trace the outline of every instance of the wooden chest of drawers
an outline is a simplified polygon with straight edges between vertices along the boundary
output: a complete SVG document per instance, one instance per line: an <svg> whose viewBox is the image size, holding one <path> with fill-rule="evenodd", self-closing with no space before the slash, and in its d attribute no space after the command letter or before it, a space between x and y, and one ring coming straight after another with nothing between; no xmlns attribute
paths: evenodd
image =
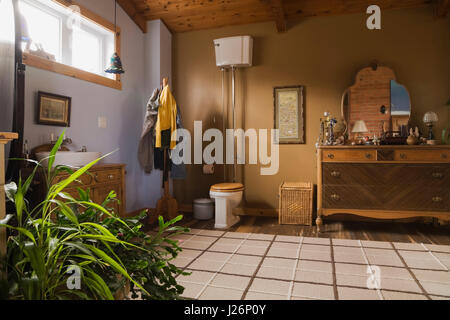
<svg viewBox="0 0 450 320"><path fill-rule="evenodd" d="M77 199L79 198L77 187L81 188L85 190L89 189L91 200L96 203L101 204L112 190L115 192L120 203L114 202L109 204L109 207L122 216L126 215L125 178L125 164L104 164L93 166L88 173L83 174L77 181L70 184L64 191ZM65 173L62 173L54 178L53 183L56 183L65 179L69 176ZM43 185L45 184L45 178L38 176L39 183ZM42 194L38 196L41 198L46 196ZM39 188L41 190L45 189Z"/></svg>
<svg viewBox="0 0 450 320"><path fill-rule="evenodd" d="M321 146L318 151L318 217L316 221L319 230L324 216L341 213L354 214L373 218L390 219L416 217L434 217L450 221L450 146Z"/></svg>

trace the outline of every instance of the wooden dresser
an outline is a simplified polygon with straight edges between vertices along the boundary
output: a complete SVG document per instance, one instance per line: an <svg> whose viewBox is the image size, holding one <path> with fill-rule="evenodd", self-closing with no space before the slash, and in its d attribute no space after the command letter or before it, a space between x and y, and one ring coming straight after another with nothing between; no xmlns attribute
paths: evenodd
<svg viewBox="0 0 450 320"><path fill-rule="evenodd" d="M77 187L90 190L90 196L92 201L98 204L101 204L112 190L116 192L120 204L116 202L110 204L109 206L117 212L121 216L125 216L126 214L125 164L102 164L100 165L96 165L89 169L89 173L86 173L79 178L79 182L74 182L67 187L64 191L77 199L79 198ZM54 182L55 183L67 178L69 174L62 173L55 177ZM45 180L39 175L38 180L39 184L45 185ZM42 194L38 196L42 199L43 195ZM39 190L44 190L44 188L39 188Z"/></svg>
<svg viewBox="0 0 450 320"><path fill-rule="evenodd" d="M450 220L450 146L446 145L436 146L415 146L399 145L397 146L322 146L318 148L318 214L316 222L319 232L323 221L323 217L341 213L353 214L366 217L385 219L395 219L415 217L433 217L445 220Z"/></svg>

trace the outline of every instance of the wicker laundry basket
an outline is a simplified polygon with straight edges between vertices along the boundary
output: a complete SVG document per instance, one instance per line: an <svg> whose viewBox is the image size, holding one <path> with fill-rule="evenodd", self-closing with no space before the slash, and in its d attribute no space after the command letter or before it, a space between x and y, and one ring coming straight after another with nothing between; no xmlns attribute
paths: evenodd
<svg viewBox="0 0 450 320"><path fill-rule="evenodd" d="M312 183L290 182L284 182L280 185L279 194L279 224L289 224L308 225L312 225L313 217L313 192L314 188Z"/></svg>

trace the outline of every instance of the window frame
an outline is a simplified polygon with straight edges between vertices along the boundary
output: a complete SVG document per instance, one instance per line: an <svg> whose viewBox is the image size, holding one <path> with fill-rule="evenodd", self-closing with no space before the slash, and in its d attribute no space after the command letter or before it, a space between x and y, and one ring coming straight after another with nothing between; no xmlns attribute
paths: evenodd
<svg viewBox="0 0 450 320"><path fill-rule="evenodd" d="M72 77L78 79L94 83L122 91L121 75L116 73L115 80L104 76L79 69L66 64L48 60L44 58L24 52L22 54L23 64L33 67ZM80 15L84 18L113 33L114 35L114 43L115 51L120 57L121 53L121 30L119 26L115 28L114 24L103 18L74 1L60 0L51 0L54 2L67 8L73 5L80 7Z"/></svg>

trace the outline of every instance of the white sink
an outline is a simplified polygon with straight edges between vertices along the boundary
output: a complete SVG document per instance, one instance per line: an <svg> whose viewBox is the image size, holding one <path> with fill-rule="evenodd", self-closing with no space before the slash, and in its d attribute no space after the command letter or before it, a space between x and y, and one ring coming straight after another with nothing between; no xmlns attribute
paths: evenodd
<svg viewBox="0 0 450 320"><path fill-rule="evenodd" d="M101 157L101 152L78 152L62 151L58 151L55 156L55 160L53 166L62 165L74 167L82 167L95 160ZM48 166L48 157L50 156L50 152L42 152L36 154L37 160L39 161L43 160L41 164L45 167Z"/></svg>

